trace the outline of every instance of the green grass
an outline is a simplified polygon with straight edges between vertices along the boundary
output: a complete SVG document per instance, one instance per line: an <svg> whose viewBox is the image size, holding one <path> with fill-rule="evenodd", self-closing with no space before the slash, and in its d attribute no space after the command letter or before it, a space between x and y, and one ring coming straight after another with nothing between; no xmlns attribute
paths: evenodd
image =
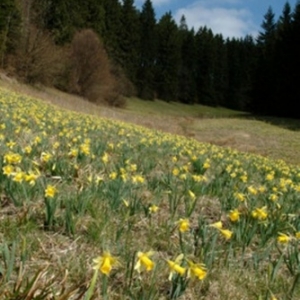
<svg viewBox="0 0 300 300"><path fill-rule="evenodd" d="M247 113L240 112L220 107L211 107L197 104L193 105L188 105L176 102L168 102L160 100L150 101L144 101L137 98L129 98L127 100L126 111L132 112L136 114L161 116L182 117L212 118L229 117L234 117L247 115Z"/></svg>

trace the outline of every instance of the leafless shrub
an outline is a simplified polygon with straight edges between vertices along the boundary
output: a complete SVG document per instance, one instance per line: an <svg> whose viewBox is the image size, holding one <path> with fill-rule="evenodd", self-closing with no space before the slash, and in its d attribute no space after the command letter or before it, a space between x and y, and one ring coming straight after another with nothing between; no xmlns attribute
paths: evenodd
<svg viewBox="0 0 300 300"><path fill-rule="evenodd" d="M109 59L99 38L96 33L89 29L85 29L75 34L74 38L71 44L70 55L69 91L80 95L95 103L103 102L114 106L125 106L125 101L120 92L116 78L112 72Z"/></svg>
<svg viewBox="0 0 300 300"><path fill-rule="evenodd" d="M40 83L48 85L52 85L55 81L56 77L62 72L63 64L62 50L54 44L49 33L36 28L35 26L30 26L27 36L20 44L15 56L14 63L17 75L26 81L26 82L31 84L36 83Z"/></svg>

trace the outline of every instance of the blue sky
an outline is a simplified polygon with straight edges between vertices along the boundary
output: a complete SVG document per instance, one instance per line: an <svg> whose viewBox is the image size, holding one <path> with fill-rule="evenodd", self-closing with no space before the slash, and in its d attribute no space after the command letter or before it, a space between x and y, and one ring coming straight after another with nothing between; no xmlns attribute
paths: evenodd
<svg viewBox="0 0 300 300"><path fill-rule="evenodd" d="M242 37L249 33L255 37L260 30L260 26L263 20L263 16L267 11L270 5L276 15L276 20L280 16L286 0L152 0L156 13L157 20L166 12L171 11L174 18L178 23L183 13L186 17L189 28L194 27L196 31L201 26L207 25L206 26L212 29L215 34L222 33L224 37ZM135 0L136 7L140 9L145 0ZM293 10L297 1L298 0L289 0Z"/></svg>

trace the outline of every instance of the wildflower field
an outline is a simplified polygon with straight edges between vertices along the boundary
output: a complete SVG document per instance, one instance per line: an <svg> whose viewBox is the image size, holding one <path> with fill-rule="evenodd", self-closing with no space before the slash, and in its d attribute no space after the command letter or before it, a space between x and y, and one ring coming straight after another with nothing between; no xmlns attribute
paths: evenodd
<svg viewBox="0 0 300 300"><path fill-rule="evenodd" d="M254 155L215 146L129 124L63 110L6 89L0 89L0 299L222 299L300 299L300 167Z"/></svg>

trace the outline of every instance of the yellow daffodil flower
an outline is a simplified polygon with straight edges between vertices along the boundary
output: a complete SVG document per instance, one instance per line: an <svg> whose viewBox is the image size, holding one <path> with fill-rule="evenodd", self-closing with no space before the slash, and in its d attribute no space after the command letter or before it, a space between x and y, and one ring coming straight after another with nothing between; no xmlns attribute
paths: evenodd
<svg viewBox="0 0 300 300"><path fill-rule="evenodd" d="M146 271L150 271L153 269L154 265L154 262L149 258L155 253L152 251L148 251L150 252L138 252L137 255L137 261L135 267L133 268L139 272L137 273L141 273L144 268Z"/></svg>
<svg viewBox="0 0 300 300"><path fill-rule="evenodd" d="M227 229L219 229L219 230L225 238L227 240L231 239L233 232Z"/></svg>
<svg viewBox="0 0 300 300"><path fill-rule="evenodd" d="M48 198L52 198L56 195L57 191L57 190L54 186L50 185L49 184L45 190L45 197Z"/></svg>
<svg viewBox="0 0 300 300"><path fill-rule="evenodd" d="M267 211L267 207L265 206L261 208L255 208L257 209L253 210L251 214L253 218L260 220L264 220L267 219L268 215Z"/></svg>
<svg viewBox="0 0 300 300"><path fill-rule="evenodd" d="M231 210L228 216L231 221L233 222L237 222L240 218L240 211L239 213L238 209L233 209L235 210Z"/></svg>
<svg viewBox="0 0 300 300"><path fill-rule="evenodd" d="M208 226L213 227L217 229L222 229L223 225L221 221L220 221L213 223Z"/></svg>
<svg viewBox="0 0 300 300"><path fill-rule="evenodd" d="M206 277L207 273L205 266L206 265L194 263L193 262L188 260L189 267L188 270L188 278L192 278L196 277L197 279L202 280Z"/></svg>
<svg viewBox="0 0 300 300"><path fill-rule="evenodd" d="M184 256L185 255L181 254L180 255L176 257L175 261L167 260L168 266L169 264L170 271L169 278L167 278L171 281L174 274L178 273L179 274L183 277L186 271L186 268L182 267L181 264Z"/></svg>
<svg viewBox="0 0 300 300"><path fill-rule="evenodd" d="M149 208L149 212L152 213L156 213L158 211L159 207L153 204L153 206L152 204Z"/></svg>
<svg viewBox="0 0 300 300"><path fill-rule="evenodd" d="M3 174L8 176L12 175L12 174L14 171L14 167L11 165L7 165L2 168L3 172Z"/></svg>
<svg viewBox="0 0 300 300"><path fill-rule="evenodd" d="M279 243L284 244L288 243L291 239L291 237L283 233L279 233L277 239L277 240Z"/></svg>
<svg viewBox="0 0 300 300"><path fill-rule="evenodd" d="M118 266L120 264L117 258L112 256L111 255L109 252L104 252L103 255L93 260L94 264L95 264L93 267L94 270L98 270L102 273L108 276L114 266Z"/></svg>
<svg viewBox="0 0 300 300"><path fill-rule="evenodd" d="M191 199L194 200L196 199L196 197L194 193L190 190L188 192Z"/></svg>
<svg viewBox="0 0 300 300"><path fill-rule="evenodd" d="M177 222L178 224L179 230L182 234L183 233L189 230L190 226L190 223L188 219L182 219L182 218Z"/></svg>

